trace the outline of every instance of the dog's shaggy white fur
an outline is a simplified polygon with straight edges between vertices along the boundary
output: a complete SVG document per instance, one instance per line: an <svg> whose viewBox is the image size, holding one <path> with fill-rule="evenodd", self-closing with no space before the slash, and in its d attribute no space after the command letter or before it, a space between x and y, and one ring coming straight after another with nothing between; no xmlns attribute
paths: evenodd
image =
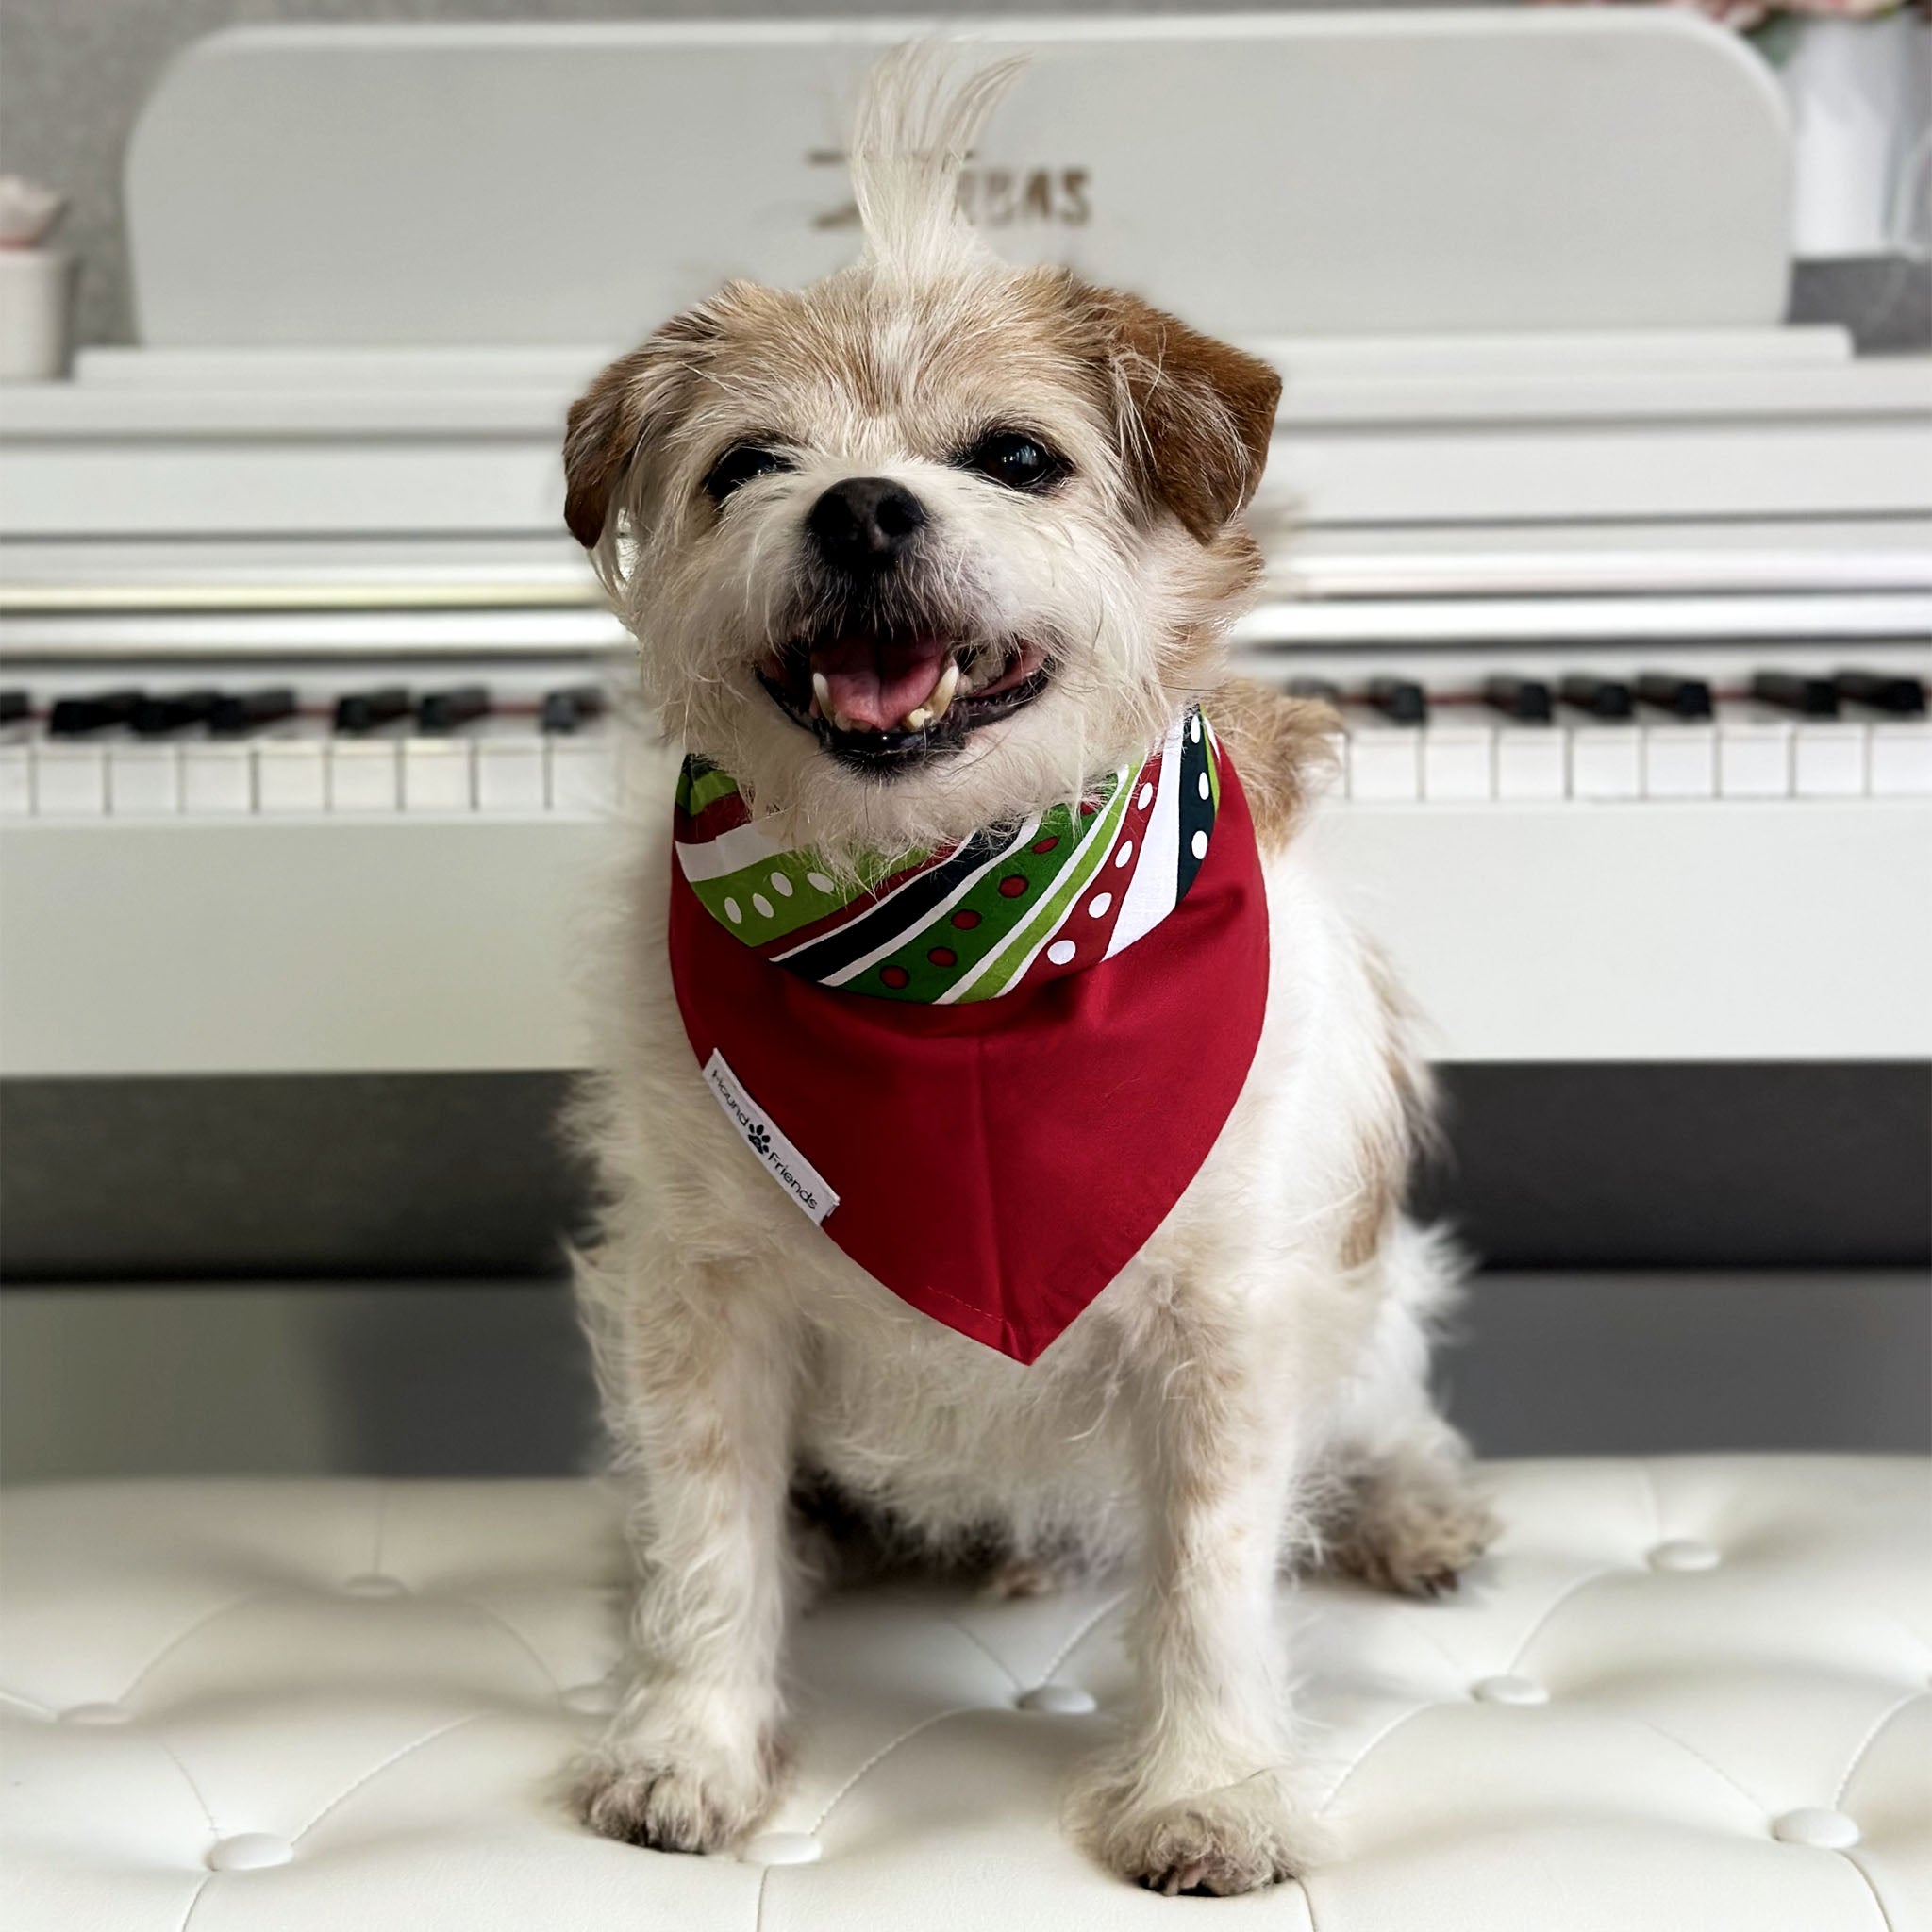
<svg viewBox="0 0 1932 1932"><path fill-rule="evenodd" d="M948 88L920 58L900 56L875 76L853 151L868 247L859 264L798 293L735 283L606 371L571 413L567 510L640 641L642 685L671 739L721 763L786 836L841 857L935 843L1078 794L1088 774L1143 755L1179 706L1204 695L1249 790L1265 855L1274 965L1267 1021L1244 1091L1209 1158L1154 1240L1035 1365L1024 1368L914 1312L848 1261L757 1168L696 1075L665 965L669 840L661 820L639 826L598 987L604 1065L578 1111L605 1184L602 1240L577 1268L638 1566L626 1694L578 1782L582 1813L599 1832L658 1848L706 1851L738 1840L770 1807L784 1766L783 1641L821 1547L801 1503L891 1551L988 1565L999 1589L1035 1590L1072 1566L1135 1565L1139 1706L1070 1796L1071 1825L1113 1871L1161 1890L1239 1892L1302 1871L1321 1851L1320 1823L1298 1783L1275 1582L1284 1567L1324 1560L1395 1591L1434 1591L1481 1551L1491 1526L1426 1388L1428 1325L1454 1286L1447 1252L1397 1208L1427 1088L1385 975L1323 892L1297 835L1325 719L1221 678L1218 647L1259 565L1241 517L1264 461L1278 385L1266 367L1124 295L993 259L955 212L958 168L1007 73ZM807 702L813 643L864 624L940 637L962 668L962 703L923 756L888 757ZM918 545L859 596L815 555L806 518L826 489L857 476L897 483L924 508ZM999 432L1023 433L1055 459L1031 488L992 476L974 455ZM1037 671L1034 701L1003 708L996 693Z"/></svg>

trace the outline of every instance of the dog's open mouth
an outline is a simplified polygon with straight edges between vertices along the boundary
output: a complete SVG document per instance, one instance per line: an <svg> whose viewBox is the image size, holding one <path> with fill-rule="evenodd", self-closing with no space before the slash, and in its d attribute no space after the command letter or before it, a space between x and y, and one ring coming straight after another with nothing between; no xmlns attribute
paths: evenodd
<svg viewBox="0 0 1932 1932"><path fill-rule="evenodd" d="M1047 649L1035 641L972 641L936 631L879 632L847 630L814 641L801 640L758 667L761 684L782 709L844 761L872 768L888 767L962 745L973 731L1022 708L1045 691L1050 675Z"/></svg>

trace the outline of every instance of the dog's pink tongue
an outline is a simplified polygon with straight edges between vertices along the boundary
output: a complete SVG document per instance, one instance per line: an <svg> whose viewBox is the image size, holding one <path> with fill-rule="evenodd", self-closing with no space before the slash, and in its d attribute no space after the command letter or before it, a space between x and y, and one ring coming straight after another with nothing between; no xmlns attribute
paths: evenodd
<svg viewBox="0 0 1932 1932"><path fill-rule="evenodd" d="M927 636L882 641L867 634L843 638L813 649L811 670L823 675L828 688L830 708L852 725L886 731L897 728L906 715L929 698L950 657L948 641Z"/></svg>

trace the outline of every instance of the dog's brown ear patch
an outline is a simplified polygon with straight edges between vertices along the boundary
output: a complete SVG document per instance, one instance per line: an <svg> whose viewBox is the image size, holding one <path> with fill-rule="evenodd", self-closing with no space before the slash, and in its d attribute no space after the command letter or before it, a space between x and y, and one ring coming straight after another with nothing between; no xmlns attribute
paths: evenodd
<svg viewBox="0 0 1932 1932"><path fill-rule="evenodd" d="M1197 541L1209 544L1252 498L1265 466L1282 383L1268 363L1198 331L1132 294L1089 288L1081 291L1099 328L1102 353L1108 363L1125 456L1142 495L1168 508Z"/></svg>
<svg viewBox="0 0 1932 1932"><path fill-rule="evenodd" d="M563 455L566 485L564 518L571 534L589 550L602 538L626 471L654 431L673 414L690 374L693 348L716 336L716 325L697 311L669 322L637 349L606 367L569 409Z"/></svg>

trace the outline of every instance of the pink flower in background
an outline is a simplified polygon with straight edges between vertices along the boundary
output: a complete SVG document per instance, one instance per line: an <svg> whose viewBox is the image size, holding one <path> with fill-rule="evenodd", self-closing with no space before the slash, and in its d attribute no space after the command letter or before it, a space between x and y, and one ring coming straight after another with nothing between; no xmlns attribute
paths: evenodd
<svg viewBox="0 0 1932 1932"><path fill-rule="evenodd" d="M51 189L16 175L0 175L0 248L31 248L45 241L58 221L66 205L63 197Z"/></svg>

